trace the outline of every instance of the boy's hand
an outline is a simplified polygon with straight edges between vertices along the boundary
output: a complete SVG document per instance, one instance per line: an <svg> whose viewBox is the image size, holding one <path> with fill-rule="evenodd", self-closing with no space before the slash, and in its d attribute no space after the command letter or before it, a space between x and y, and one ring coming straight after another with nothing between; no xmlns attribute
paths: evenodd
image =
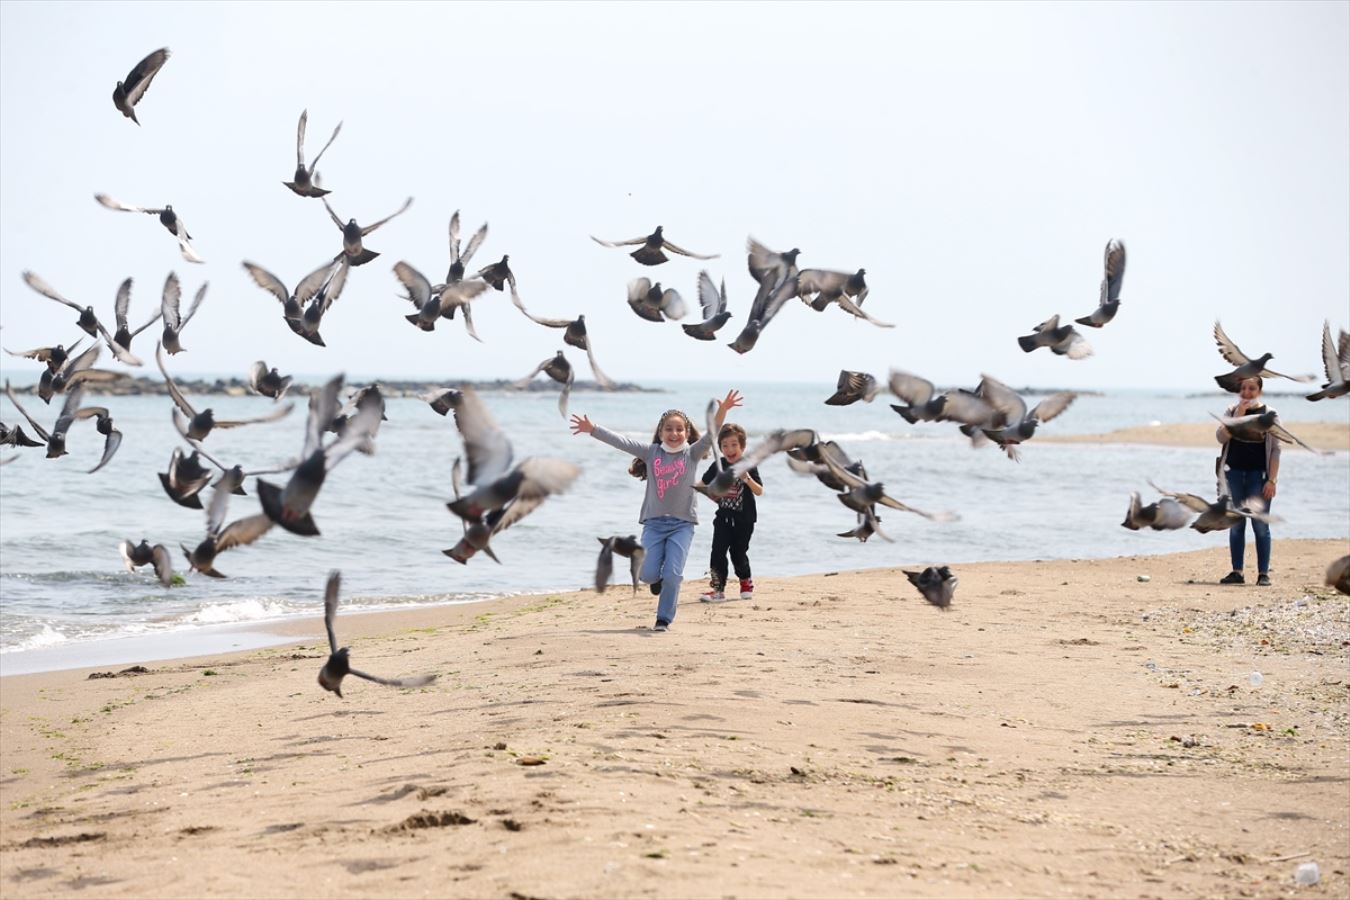
<svg viewBox="0 0 1350 900"><path fill-rule="evenodd" d="M584 415L578 415L574 414L571 418L570 427L574 435L583 433L589 434L594 431L595 425Z"/></svg>
<svg viewBox="0 0 1350 900"><path fill-rule="evenodd" d="M718 408L719 414L724 415L735 407L743 405L743 396L737 390L733 389L727 393L726 397L719 401Z"/></svg>

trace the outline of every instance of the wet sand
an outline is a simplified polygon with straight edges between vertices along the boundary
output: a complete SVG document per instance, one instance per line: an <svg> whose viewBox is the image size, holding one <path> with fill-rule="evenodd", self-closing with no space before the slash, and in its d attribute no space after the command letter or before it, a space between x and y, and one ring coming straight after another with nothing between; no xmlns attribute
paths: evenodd
<svg viewBox="0 0 1350 900"><path fill-rule="evenodd" d="M0 678L0 890L5 896L940 897L1073 896L1346 896L1350 863L1350 603L1321 584L1326 563L1347 551L1347 541L1276 541L1273 588L1219 586L1228 551L1220 539L1211 550L1169 556L963 565L952 610L927 607L895 568L761 580L755 600L699 605L700 582L686 582L680 614L669 634L651 633L655 598L624 588L338 618L355 665L381 675L439 673L431 687L400 691L349 678L340 700L314 683L326 654L320 617L293 623L294 645L145 666L147 672L92 679L80 670ZM1297 890L1292 872L1301 862L1318 862L1322 885Z"/></svg>

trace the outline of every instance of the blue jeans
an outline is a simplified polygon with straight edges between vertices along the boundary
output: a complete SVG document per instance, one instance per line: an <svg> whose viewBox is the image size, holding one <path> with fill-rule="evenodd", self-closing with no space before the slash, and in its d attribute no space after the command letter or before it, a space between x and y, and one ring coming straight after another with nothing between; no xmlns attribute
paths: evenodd
<svg viewBox="0 0 1350 900"><path fill-rule="evenodd" d="M679 590L683 580L683 573L695 529L695 524L672 516L662 516L649 519L644 523L641 542L646 552L639 579L649 584L661 579L662 585L658 603L657 618L672 623L676 614Z"/></svg>
<svg viewBox="0 0 1350 900"><path fill-rule="evenodd" d="M1242 518L1230 529L1229 538L1230 553L1233 571L1242 572L1244 565L1246 522L1250 521L1256 545L1258 573L1263 574L1268 573L1271 553L1271 537L1268 523ZM1233 506L1241 506L1252 496L1261 497L1266 477L1264 470L1247 470L1227 469L1225 473ZM1266 500L1268 512L1270 502Z"/></svg>

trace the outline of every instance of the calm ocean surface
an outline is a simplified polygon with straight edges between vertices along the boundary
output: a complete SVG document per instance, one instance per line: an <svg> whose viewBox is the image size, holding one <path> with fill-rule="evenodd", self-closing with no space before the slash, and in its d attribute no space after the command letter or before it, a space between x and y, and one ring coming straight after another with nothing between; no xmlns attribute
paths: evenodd
<svg viewBox="0 0 1350 900"><path fill-rule="evenodd" d="M448 511L451 462L463 451L454 423L415 399L390 399L375 456L352 455L329 476L313 512L323 536L304 539L276 528L255 545L225 552L216 562L226 581L190 575L185 586L163 590L148 569L126 573L116 546L124 538L168 545L178 571L186 569L179 543L193 546L204 536L204 514L175 505L157 481L177 441L167 397L90 398L109 406L126 439L114 461L93 477L84 473L100 459L102 439L86 421L74 428L69 456L50 462L34 447L0 473L0 672L32 670L38 657L85 642L173 633L200 643L204 636L281 618L319 615L327 571L342 569L345 610L373 610L483 600L506 594L575 589L591 583L599 536L635 533L643 485L626 475L628 457L588 437L569 434L551 393L485 392L484 401L513 442L517 460L534 454L567 457L584 468L573 488L493 540L502 566L480 556L463 567L441 553L460 537L460 524ZM1155 500L1146 478L1171 489L1211 495L1215 449L1028 443L1018 464L991 447L976 451L950 424L909 426L889 409L886 393L873 404L825 407L833 384L741 384L747 406L731 415L756 438L777 427L811 427L837 441L895 496L920 509L955 511L961 520L945 525L886 510L882 524L896 541L838 539L855 518L816 480L794 476L779 457L761 467L766 488L750 556L757 576L780 576L830 570L975 561L1154 554L1224 545L1226 534L1131 532L1119 527L1131 489ZM1283 456L1276 537L1350 537L1350 454L1322 457L1289 447ZM1153 422L1199 422L1228 405L1225 397L1122 391L1108 396L1083 396L1042 434L1094 433ZM680 382L661 394L573 393L570 409L629 436L649 438L661 411L678 405L698 420L709 399L730 385ZM227 463L267 469L300 451L306 402L301 393L294 413L282 422L212 433L205 448ZM1296 434L1299 420L1344 420L1350 413L1346 400L1310 404L1300 397L1267 397ZM225 418L256 415L272 407L268 399L212 397L199 400ZM711 504L706 504L685 577L702 579L711 542ZM248 497L232 498L230 520L259 511L251 479ZM49 407L20 398L44 425L53 419L59 398ZM20 418L6 399L0 405L7 425ZM628 575L621 559L615 577Z"/></svg>

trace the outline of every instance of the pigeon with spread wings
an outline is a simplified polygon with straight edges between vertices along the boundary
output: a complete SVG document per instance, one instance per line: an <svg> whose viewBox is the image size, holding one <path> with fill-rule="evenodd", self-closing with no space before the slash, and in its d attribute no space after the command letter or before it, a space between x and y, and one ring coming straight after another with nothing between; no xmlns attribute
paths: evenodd
<svg viewBox="0 0 1350 900"><path fill-rule="evenodd" d="M225 578L224 574L213 568L217 555L235 547L253 543L270 530L274 524L269 517L260 513L245 517L225 525L225 520L230 494L229 490L216 487L213 491L211 500L207 508L207 524L205 538L193 549L180 545L192 569L210 577Z"/></svg>
<svg viewBox="0 0 1350 900"><path fill-rule="evenodd" d="M1213 333L1219 353L1228 362L1238 367L1231 372L1213 377L1221 388L1231 393L1239 393L1242 381L1257 375L1262 378L1283 378L1298 382L1308 382L1315 381L1315 375L1302 375L1294 376L1282 374L1266 368L1267 363L1275 356L1269 353L1253 358L1242 352L1228 336L1216 319Z"/></svg>
<svg viewBox="0 0 1350 900"><path fill-rule="evenodd" d="M161 312L164 325L160 343L172 356L186 349L181 345L180 338L181 333L193 318L203 302L210 282L204 282L197 292L186 316L180 316L181 285L175 273L171 272L166 279L162 294Z"/></svg>
<svg viewBox="0 0 1350 900"><path fill-rule="evenodd" d="M659 322L682 319L686 313L686 307L679 293L673 289L662 289L660 282L653 284L647 277L641 277L629 282L627 290L627 302L636 315L648 321Z"/></svg>
<svg viewBox="0 0 1350 900"><path fill-rule="evenodd" d="M893 394L907 403L903 406L891 403L891 408L909 423L913 424L922 421L956 421L964 424L977 425L988 421L993 414L993 408L974 393L962 391L953 391L937 394L933 382L901 370L892 369L889 378L889 386Z"/></svg>
<svg viewBox="0 0 1350 900"><path fill-rule="evenodd" d="M725 279L722 280L720 290L713 282L708 272L704 270L699 273L697 288L703 321L693 324L686 324L681 326L685 333L696 340L713 341L717 331L724 326L732 315L727 309L727 299Z"/></svg>
<svg viewBox="0 0 1350 900"><path fill-rule="evenodd" d="M851 315L882 328L895 328L894 324L877 320L862 310L862 302L868 294L868 288L865 282L865 269L860 269L852 274L839 271L807 269L798 273L797 288L798 296L817 312L823 311L833 303Z"/></svg>
<svg viewBox="0 0 1350 900"><path fill-rule="evenodd" d="M950 607L959 580L947 566L934 567L930 565L920 572L902 570L907 578L930 604L944 610Z"/></svg>
<svg viewBox="0 0 1350 900"><path fill-rule="evenodd" d="M675 245L663 237L663 226L657 226L654 232L646 236L620 241L607 241L592 236L592 240L603 246L613 248L637 245L643 245L629 255L643 265L654 266L666 262L668 258L663 251L667 251L694 259L705 260L718 258L719 254L703 255L690 252Z"/></svg>
<svg viewBox="0 0 1350 900"><path fill-rule="evenodd" d="M1092 327L1100 328L1113 319L1117 313L1120 301L1119 297L1126 265L1126 252L1123 242L1111 239L1106 246L1104 253L1104 273L1100 288L1099 305L1090 315L1074 319L1077 323Z"/></svg>
<svg viewBox="0 0 1350 900"><path fill-rule="evenodd" d="M343 253L350 266L359 266L369 262L379 256L378 252L372 251L364 247L363 238L376 230L389 221L405 212L412 204L413 198L409 197L397 211L370 225L361 227L354 218L349 219L345 225L323 197L322 201L332 220L343 234Z"/></svg>
<svg viewBox="0 0 1350 900"><path fill-rule="evenodd" d="M1318 455L1331 455L1333 451L1320 451L1306 443L1281 425L1277 413L1271 409L1266 412L1235 417L1211 415L1233 436L1240 440L1258 443L1263 442L1267 433L1273 434L1280 440L1286 443L1293 443Z"/></svg>
<svg viewBox="0 0 1350 900"><path fill-rule="evenodd" d="M1243 499L1239 505L1235 505L1233 498L1226 494L1212 502L1194 494L1166 491L1150 481L1150 485L1161 494L1200 514L1191 525L1193 529L1203 533L1230 529L1246 517L1269 524L1284 521L1278 517L1265 512L1265 502L1259 495Z"/></svg>
<svg viewBox="0 0 1350 900"><path fill-rule="evenodd" d="M1322 354L1327 383L1322 385L1322 389L1305 397L1310 401L1316 401L1343 396L1350 392L1350 333L1340 330L1337 345L1332 344L1329 322L1325 322L1322 341Z"/></svg>
<svg viewBox="0 0 1350 900"><path fill-rule="evenodd" d="M202 263L206 262L197 253L190 243L191 237L184 222L173 209L171 204L161 208L148 208L124 204L105 194L95 194L95 199L106 208L117 211L141 213L157 216L161 224L177 239L182 257L187 261L193 263Z"/></svg>
<svg viewBox="0 0 1350 900"><path fill-rule="evenodd" d="M257 360L250 367L248 377L248 388L254 393L279 401L284 397L293 380L292 376L281 376L276 366L269 368L266 362L262 360Z"/></svg>
<svg viewBox="0 0 1350 900"><path fill-rule="evenodd" d="M439 318L452 318L456 308L463 308L466 329L472 338L481 341L473 327L469 304L472 300L487 290L487 283L477 280L461 281L433 286L421 272L404 260L395 264L393 271L408 293L404 298L413 304L418 312L405 316L406 320L424 331L433 331Z"/></svg>
<svg viewBox="0 0 1350 900"><path fill-rule="evenodd" d="M554 381L562 385L558 405L562 417L566 420L569 397L575 375L574 369L563 353L560 349L554 356L539 363L530 374L511 384L511 388L524 389L541 371Z"/></svg>
<svg viewBox="0 0 1350 900"><path fill-rule="evenodd" d="M46 443L46 458L56 458L67 455L66 444L68 432L78 418L84 418L79 413L79 405L82 399L83 388L78 386L68 392L64 403L50 432L33 418L19 402L7 380L4 389L6 394L19 412L28 420L36 435Z"/></svg>
<svg viewBox="0 0 1350 900"><path fill-rule="evenodd" d="M282 183L297 195L313 198L322 197L330 192L319 187L320 180L316 170L319 160L338 135L342 127L342 122L338 123L328 141L314 158L309 167L305 164L304 147L307 124L307 110L303 110L300 116L297 129L296 148L297 163L293 181Z"/></svg>
<svg viewBox="0 0 1350 900"><path fill-rule="evenodd" d="M324 689L342 697L341 686L345 677L349 675L387 686L407 688L420 687L430 684L436 679L437 675L426 675L400 679L388 679L368 674L350 667L348 646L339 648L335 633L335 622L339 601L338 597L341 579L341 573L333 570L328 577L325 592L325 627L331 653L318 675L318 682Z"/></svg>
<svg viewBox="0 0 1350 900"><path fill-rule="evenodd" d="M1041 347L1049 347L1054 354L1066 356L1072 360L1080 360L1093 355L1093 350L1086 340L1071 324L1059 325L1059 315L1057 314L1033 328L1032 334L1018 337L1017 341L1023 351L1029 353Z"/></svg>
<svg viewBox="0 0 1350 900"><path fill-rule="evenodd" d="M339 269L344 269L342 253L310 273L296 285L294 292L288 291L284 283L272 273L257 264L245 261L243 265L256 285L276 297L282 305L284 319L289 328L297 335L319 346L323 345L322 338L317 335L317 326L312 335L306 332L306 306L332 283ZM321 320L324 305L331 303L341 288L339 283L336 293L330 287L325 293L317 319Z"/></svg>
<svg viewBox="0 0 1350 900"><path fill-rule="evenodd" d="M864 372L841 370L837 380L837 388L835 393L824 401L825 405L844 406L861 401L871 403L882 386L876 377Z"/></svg>
<svg viewBox="0 0 1350 900"><path fill-rule="evenodd" d="M790 299L798 295L798 281L799 271L795 261L801 251L796 248L784 253L772 251L752 238L747 238L748 269L760 286L751 305L746 324L735 340L728 345L737 352L743 354L753 349L764 329Z"/></svg>
<svg viewBox="0 0 1350 900"><path fill-rule="evenodd" d="M133 67L124 80L117 82L112 97L115 106L125 117L129 118L139 126L139 122L134 109L146 92L154 78L166 62L171 54L168 48L162 48L148 54Z"/></svg>
<svg viewBox="0 0 1350 900"><path fill-rule="evenodd" d="M637 593L640 569L645 557L645 550L634 535L596 538L602 545L597 561L595 584L597 592L602 593L608 588L613 569L613 557L615 553L628 558L630 562L630 571L633 593Z"/></svg>
<svg viewBox="0 0 1350 900"><path fill-rule="evenodd" d="M614 382L599 369L592 350L584 314L574 319L557 319L537 317L529 312L520 301L518 294L513 293L513 302L522 313L533 322L547 327L564 329L563 338L564 343L582 350L586 353L596 384L603 389L612 390L615 386Z"/></svg>
<svg viewBox="0 0 1350 900"><path fill-rule="evenodd" d="M64 304L80 313L76 324L91 337L102 338L119 361L130 366L141 366L143 362L129 352L130 335L127 336L125 344L119 343L98 319L91 306L82 306L59 293L40 277L31 271L25 271L21 275L28 286L49 299ZM122 335L125 318L125 308L123 304L123 292L129 299L130 279L126 279L118 296L119 324L118 336ZM45 356L50 368L55 371L51 364L53 354L48 352ZM154 319L136 333L153 323ZM43 348L29 353L40 353Z"/></svg>
<svg viewBox="0 0 1350 900"><path fill-rule="evenodd" d="M145 538L138 544L134 544L129 540L123 540L118 546L127 571L134 574L137 568L148 565L152 566L157 578L164 587L171 587L173 578L173 573L170 550L162 544L150 545Z"/></svg>

